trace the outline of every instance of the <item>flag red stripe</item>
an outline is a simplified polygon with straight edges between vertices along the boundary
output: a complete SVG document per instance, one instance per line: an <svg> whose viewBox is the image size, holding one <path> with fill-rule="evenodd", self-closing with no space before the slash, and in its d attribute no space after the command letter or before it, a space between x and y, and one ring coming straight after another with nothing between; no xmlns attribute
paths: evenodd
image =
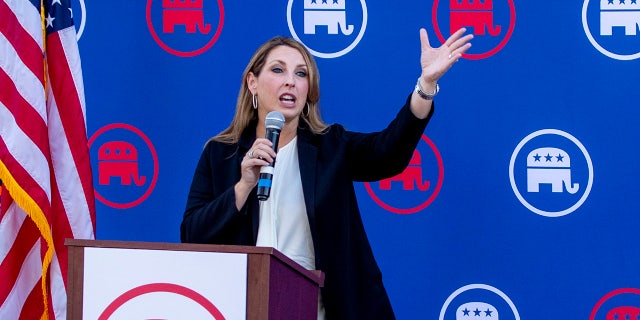
<svg viewBox="0 0 640 320"><path fill-rule="evenodd" d="M22 308L21 313L19 317L20 320L24 320L41 319L41 317L44 312L44 303L42 293L42 277L34 287L25 301L24 305L29 307ZM50 316L49 319L56 319ZM51 315L51 310L49 310Z"/></svg>
<svg viewBox="0 0 640 320"><path fill-rule="evenodd" d="M4 217L4 216L8 211L8 209L10 205L13 201L10 195L6 189L5 189L2 196L0 196L0 222Z"/></svg>
<svg viewBox="0 0 640 320"><path fill-rule="evenodd" d="M0 265L0 279L3 279L3 284L0 288L0 305L6 300L14 285L22 266L22 262L26 257L32 248L35 242L39 241L40 233L34 223L29 219L25 219L21 226L12 246L7 255ZM41 287L37 289L41 291Z"/></svg>
<svg viewBox="0 0 640 320"><path fill-rule="evenodd" d="M47 194L24 168L12 155L7 148L4 139L0 136L0 154L3 154L2 160L11 173L15 180L38 206L43 212L46 217L50 210L49 198Z"/></svg>
<svg viewBox="0 0 640 320"><path fill-rule="evenodd" d="M90 209L90 215L95 227L95 199L93 191L93 186L90 161L86 134L78 134L86 132L86 126L82 106L71 71L65 58L65 54L60 37L61 31L47 36L47 55L51 57L58 57L61 61L49 61L48 65L51 82L51 87L65 133L75 165L76 169L79 173L79 176L88 206ZM73 34L75 38L75 30Z"/></svg>
<svg viewBox="0 0 640 320"><path fill-rule="evenodd" d="M0 69L0 94L0 100L14 117L16 122L28 138L29 137L45 156L50 163L49 145L48 138L42 133L47 132L46 124L39 114L19 93L14 83L4 71Z"/></svg>
<svg viewBox="0 0 640 320"><path fill-rule="evenodd" d="M3 0L0 4L0 32L5 36L15 49L20 59L43 84L44 82L44 74L43 51L35 40L22 27L14 13L10 9L6 3Z"/></svg>
<svg viewBox="0 0 640 320"><path fill-rule="evenodd" d="M67 267L66 269L68 258L68 253L67 248L64 244L65 238L69 237L76 238L73 234L68 218L68 214L65 210L59 189L56 183L52 183L52 212L56 212L60 213L50 219L53 235L55 251L61 267L62 278L63 278L65 289L67 284ZM55 182L55 179L51 180ZM53 168L51 170L53 173Z"/></svg>

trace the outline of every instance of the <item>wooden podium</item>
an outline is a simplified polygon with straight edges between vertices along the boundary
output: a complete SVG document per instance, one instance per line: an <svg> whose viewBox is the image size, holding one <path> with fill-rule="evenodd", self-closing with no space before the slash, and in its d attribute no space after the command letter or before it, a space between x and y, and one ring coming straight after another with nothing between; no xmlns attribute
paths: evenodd
<svg viewBox="0 0 640 320"><path fill-rule="evenodd" d="M161 318L159 311L165 308L184 318L186 314L181 308L196 309L210 319L317 319L318 292L324 281L324 275L319 271L308 271L274 248L242 246L89 240L66 239L65 244L68 248L68 299L67 318L72 320L85 318L108 319L119 312L117 319L128 313L126 317Z"/></svg>

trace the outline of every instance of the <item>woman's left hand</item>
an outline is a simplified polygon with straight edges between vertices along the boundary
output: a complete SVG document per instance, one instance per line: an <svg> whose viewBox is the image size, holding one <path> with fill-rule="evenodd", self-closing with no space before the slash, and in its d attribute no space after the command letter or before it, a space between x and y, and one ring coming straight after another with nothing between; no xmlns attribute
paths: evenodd
<svg viewBox="0 0 640 320"><path fill-rule="evenodd" d="M466 28L461 28L449 37L442 46L435 48L430 45L426 30L422 28L420 29L421 51L421 55L420 60L422 71L421 77L426 87L434 87L437 82L451 67L471 46L470 40L474 37L472 34L464 35Z"/></svg>

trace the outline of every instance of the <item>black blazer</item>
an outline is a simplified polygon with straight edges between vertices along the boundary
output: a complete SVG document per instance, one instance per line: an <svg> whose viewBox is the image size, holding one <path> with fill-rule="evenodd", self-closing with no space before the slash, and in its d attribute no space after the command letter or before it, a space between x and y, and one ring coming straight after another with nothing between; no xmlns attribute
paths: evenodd
<svg viewBox="0 0 640 320"><path fill-rule="evenodd" d="M375 181L399 174L408 164L432 113L425 119L417 119L409 109L410 96L395 118L385 130L372 133L360 133L347 131L340 125L332 125L321 135L314 134L301 122L297 141L300 171L306 208L316 255L316 268L325 272L325 286L321 291L327 319L395 319L393 311L382 281L382 276L373 254L360 216L353 181ZM241 245L256 245L259 216L259 202L254 188L244 207L239 212L235 206L234 186L240 179L240 162L256 138L254 122L244 132L238 144L231 145L213 141L207 142L195 171L181 227L181 242Z"/></svg>

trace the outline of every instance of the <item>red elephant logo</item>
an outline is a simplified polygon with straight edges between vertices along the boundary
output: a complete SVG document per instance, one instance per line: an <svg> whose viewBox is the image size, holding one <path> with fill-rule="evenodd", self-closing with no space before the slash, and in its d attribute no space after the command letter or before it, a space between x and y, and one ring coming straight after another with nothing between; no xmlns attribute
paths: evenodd
<svg viewBox="0 0 640 320"><path fill-rule="evenodd" d="M606 320L617 320L632 319L630 320L640 319L640 308L632 306L620 306L612 309L608 312L606 316Z"/></svg>
<svg viewBox="0 0 640 320"><path fill-rule="evenodd" d="M419 191L425 191L429 189L430 185L430 181L426 180L423 180L422 165L421 155L415 149L413 155L406 169L401 173L393 177L381 180L380 185L380 190L391 190L391 182L402 182L403 190L415 190L416 186Z"/></svg>
<svg viewBox="0 0 640 320"><path fill-rule="evenodd" d="M138 165L138 153L136 148L130 143L123 141L112 141L104 144L99 148L98 157L99 185L109 185L111 177L119 177L122 185L131 185L132 181L138 186L142 186L146 180L146 176L139 176Z"/></svg>
<svg viewBox="0 0 640 320"><path fill-rule="evenodd" d="M184 25L187 33L195 33L197 28L200 33L207 34L211 31L211 24L204 24L203 4L203 0L163 0L163 33L173 33L174 31L175 25Z"/></svg>
<svg viewBox="0 0 640 320"><path fill-rule="evenodd" d="M491 0L478 1L468 0L450 0L450 31L452 34L459 29L463 27L472 27L474 35L485 35L486 30L488 29L488 33L492 36L496 36L500 33L501 27L493 25L493 1Z"/></svg>

